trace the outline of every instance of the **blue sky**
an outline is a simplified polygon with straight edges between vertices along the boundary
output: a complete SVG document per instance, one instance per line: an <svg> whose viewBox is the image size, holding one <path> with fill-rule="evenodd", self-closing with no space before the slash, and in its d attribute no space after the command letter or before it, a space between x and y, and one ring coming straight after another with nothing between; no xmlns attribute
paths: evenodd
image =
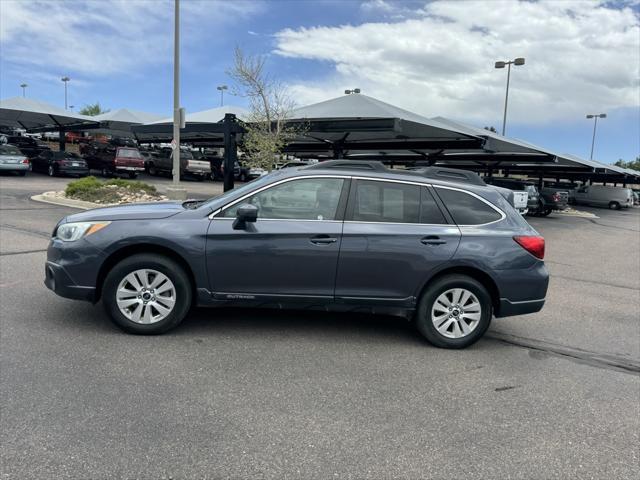
<svg viewBox="0 0 640 480"><path fill-rule="evenodd" d="M524 56L527 64L512 71L507 135L550 148L588 158L593 127L584 114L606 112L609 117L599 122L595 158L605 162L634 158L640 154L640 38L638 1L602 2L571 0L548 2L493 1L489 9L486 2L351 0L332 1L300 0L249 1L182 0L182 104L190 112L217 106L220 100L216 85L232 83L225 72L231 65L236 44L251 54L266 55L269 72L287 85L298 104L303 105L339 96L345 88L359 87L368 95L430 117L443 116L479 126L501 126L506 71L493 69L493 62ZM123 107L169 115L172 107L172 0L34 1L0 1L0 99L21 94L20 83L28 83L27 96L60 105L64 103L63 75L70 75L69 102L77 108L96 101L111 109ZM225 104L246 105L244 98L225 95Z"/></svg>

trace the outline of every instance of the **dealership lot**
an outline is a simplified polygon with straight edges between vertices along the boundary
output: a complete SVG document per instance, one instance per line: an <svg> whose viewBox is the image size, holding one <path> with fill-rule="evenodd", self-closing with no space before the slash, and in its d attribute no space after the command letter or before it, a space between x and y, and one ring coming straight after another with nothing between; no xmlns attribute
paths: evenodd
<svg viewBox="0 0 640 480"><path fill-rule="evenodd" d="M30 201L31 195L62 188L66 180L30 174L27 178L0 177L0 285L3 469L8 478L95 477L186 478L205 475L212 477L392 477L466 477L563 478L568 476L632 478L639 462L640 408L640 275L640 211L588 209L601 218L592 219L560 216L529 220L547 239L546 261L552 277L547 305L540 314L494 321L487 338L465 351L445 351L430 347L411 326L395 318L263 311L196 310L179 329L159 338L124 335L113 327L100 307L57 298L42 285L45 251L55 221L74 210ZM221 192L220 184L188 182L190 196L201 198ZM161 191L170 181L153 179Z"/></svg>

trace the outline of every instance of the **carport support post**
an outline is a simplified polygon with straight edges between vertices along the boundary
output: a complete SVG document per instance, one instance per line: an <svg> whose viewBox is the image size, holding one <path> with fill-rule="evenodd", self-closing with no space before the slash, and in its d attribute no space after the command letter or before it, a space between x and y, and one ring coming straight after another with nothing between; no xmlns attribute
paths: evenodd
<svg viewBox="0 0 640 480"><path fill-rule="evenodd" d="M538 188L540 189L543 188L543 175L542 172L539 176L538 184Z"/></svg>
<svg viewBox="0 0 640 480"><path fill-rule="evenodd" d="M223 188L225 192L234 188L234 167L237 160L237 150L236 135L234 131L235 115L227 113L223 119L224 129L224 169Z"/></svg>
<svg viewBox="0 0 640 480"><path fill-rule="evenodd" d="M65 130L62 128L60 128L59 131L59 150L61 151L65 151L66 147L66 143Z"/></svg>

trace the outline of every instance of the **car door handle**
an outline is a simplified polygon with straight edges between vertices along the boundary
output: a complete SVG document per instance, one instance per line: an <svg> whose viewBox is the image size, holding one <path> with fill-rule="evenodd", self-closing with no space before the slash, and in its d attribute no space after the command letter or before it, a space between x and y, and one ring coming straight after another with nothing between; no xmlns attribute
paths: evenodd
<svg viewBox="0 0 640 480"><path fill-rule="evenodd" d="M337 238L333 237L331 237L328 235L318 235L310 238L310 242L317 245L326 245L331 244L337 242Z"/></svg>
<svg viewBox="0 0 640 480"><path fill-rule="evenodd" d="M440 239L440 237L433 235L428 236L424 237L421 239L421 243L427 245L437 245L446 244L445 240Z"/></svg>

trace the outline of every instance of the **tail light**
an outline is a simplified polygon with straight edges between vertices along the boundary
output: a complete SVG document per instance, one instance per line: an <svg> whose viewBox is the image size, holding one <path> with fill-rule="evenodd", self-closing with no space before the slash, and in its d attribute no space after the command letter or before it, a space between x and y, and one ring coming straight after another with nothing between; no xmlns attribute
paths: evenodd
<svg viewBox="0 0 640 480"><path fill-rule="evenodd" d="M23 164L27 164L27 166L30 162L28 158L24 158L22 161Z"/></svg>
<svg viewBox="0 0 640 480"><path fill-rule="evenodd" d="M545 239L541 236L514 236L513 239L523 248L528 252L537 258L542 260L544 258L545 250Z"/></svg>
<svg viewBox="0 0 640 480"><path fill-rule="evenodd" d="M558 202L561 200L561 197L559 193L555 192L554 194L553 192L552 199L553 201Z"/></svg>

